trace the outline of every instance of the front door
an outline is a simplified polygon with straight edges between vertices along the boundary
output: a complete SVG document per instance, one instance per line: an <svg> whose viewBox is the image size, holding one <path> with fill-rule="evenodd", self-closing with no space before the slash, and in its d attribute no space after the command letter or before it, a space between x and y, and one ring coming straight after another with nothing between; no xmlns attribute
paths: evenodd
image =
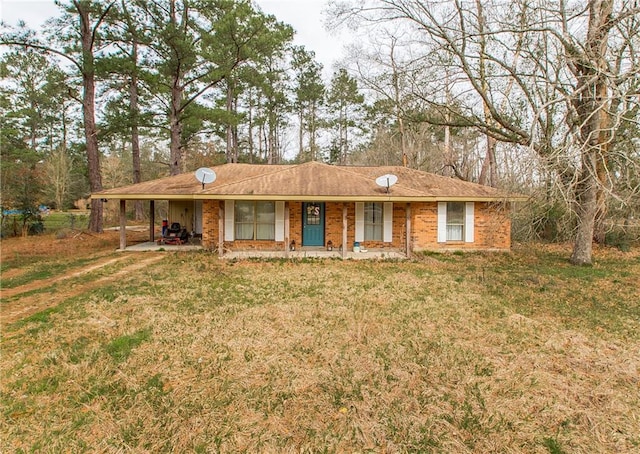
<svg viewBox="0 0 640 454"><path fill-rule="evenodd" d="M325 203L309 202L305 202L303 205L303 246L324 246Z"/></svg>

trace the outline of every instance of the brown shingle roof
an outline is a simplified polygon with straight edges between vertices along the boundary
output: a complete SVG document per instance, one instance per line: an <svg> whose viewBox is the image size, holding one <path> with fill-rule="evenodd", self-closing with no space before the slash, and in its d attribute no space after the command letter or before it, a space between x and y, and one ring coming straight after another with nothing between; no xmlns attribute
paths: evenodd
<svg viewBox="0 0 640 454"><path fill-rule="evenodd" d="M93 193L92 197L110 199L249 199L290 200L393 200L398 201L423 200L522 200L522 196L510 195L493 188L398 166L386 167L363 167L335 166L317 162L308 162L303 164L289 165L226 164L212 168L217 176L216 180L202 188L202 184L196 180L194 173L183 174ZM388 173L395 174L399 180L389 191L377 185L374 179Z"/></svg>

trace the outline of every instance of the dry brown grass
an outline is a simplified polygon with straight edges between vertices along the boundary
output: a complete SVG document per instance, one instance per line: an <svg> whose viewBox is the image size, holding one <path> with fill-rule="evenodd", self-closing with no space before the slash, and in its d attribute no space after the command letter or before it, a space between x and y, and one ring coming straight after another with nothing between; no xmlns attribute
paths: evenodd
<svg viewBox="0 0 640 454"><path fill-rule="evenodd" d="M640 447L640 344L638 283L640 279L640 254L601 250L596 267L577 270L566 263L567 248L521 248L510 254L429 255L408 263L319 261L223 262L208 254L167 254L160 264L118 275L118 268L107 271L116 277L86 292L60 301L55 308L6 327L2 348L2 451L183 452L636 452Z"/></svg>

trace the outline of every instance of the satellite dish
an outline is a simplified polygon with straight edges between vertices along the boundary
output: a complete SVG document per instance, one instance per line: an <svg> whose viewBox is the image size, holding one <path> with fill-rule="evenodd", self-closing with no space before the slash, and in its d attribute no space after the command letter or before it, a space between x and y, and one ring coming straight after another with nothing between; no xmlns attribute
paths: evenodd
<svg viewBox="0 0 640 454"><path fill-rule="evenodd" d="M396 175L390 174L386 174L376 178L376 184L382 187L386 188L386 192L389 193L389 188L398 182L398 178Z"/></svg>
<svg viewBox="0 0 640 454"><path fill-rule="evenodd" d="M216 173L212 169L203 167L196 170L195 176L198 181L202 183L202 187L204 190L205 184L209 183L213 183L216 179Z"/></svg>

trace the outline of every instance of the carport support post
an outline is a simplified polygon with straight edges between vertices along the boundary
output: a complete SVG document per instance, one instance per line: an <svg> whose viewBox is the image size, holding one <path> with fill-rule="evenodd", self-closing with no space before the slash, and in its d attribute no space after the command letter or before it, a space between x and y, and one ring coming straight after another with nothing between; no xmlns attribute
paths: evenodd
<svg viewBox="0 0 640 454"><path fill-rule="evenodd" d="M150 200L150 222L149 227L150 231L149 232L150 242L155 242L155 202L154 200Z"/></svg>
<svg viewBox="0 0 640 454"><path fill-rule="evenodd" d="M120 198L120 249L125 251L126 247L126 200Z"/></svg>
<svg viewBox="0 0 640 454"><path fill-rule="evenodd" d="M345 259L348 245L347 244L347 203L343 203L342 218L343 223L342 236L342 259Z"/></svg>

